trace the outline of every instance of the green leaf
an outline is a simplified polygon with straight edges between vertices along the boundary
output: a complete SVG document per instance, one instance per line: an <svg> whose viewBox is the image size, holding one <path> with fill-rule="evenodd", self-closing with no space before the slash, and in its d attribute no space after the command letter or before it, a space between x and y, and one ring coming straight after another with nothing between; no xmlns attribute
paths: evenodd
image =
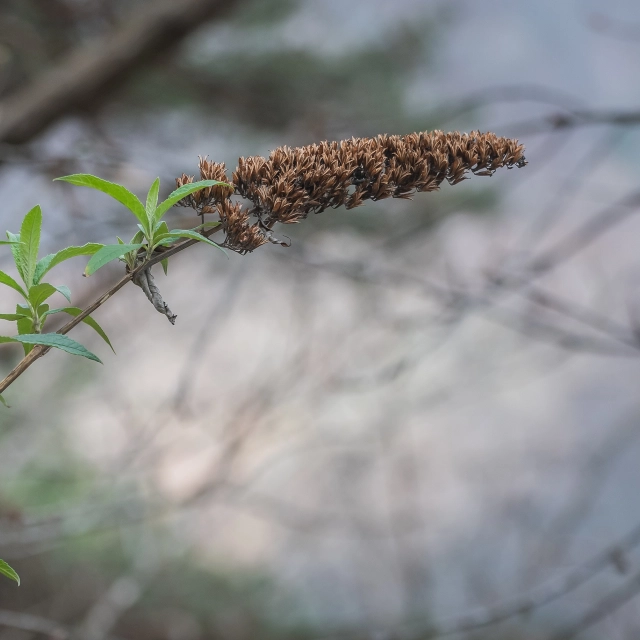
<svg viewBox="0 0 640 640"><path fill-rule="evenodd" d="M3 397L4 396L0 395L0 403L4 405L6 408L10 408L10 404L9 406L6 401Z"/></svg>
<svg viewBox="0 0 640 640"><path fill-rule="evenodd" d="M58 286L54 286L58 292L66 298L68 302L71 302L71 294L70 290L67 286L63 285Z"/></svg>
<svg viewBox="0 0 640 640"><path fill-rule="evenodd" d="M16 281L7 274L1 271L0 272L0 283L10 287L18 292L26 299L28 299L27 293L24 290Z"/></svg>
<svg viewBox="0 0 640 640"><path fill-rule="evenodd" d="M25 334L13 337L0 336L0 343L13 342L19 342L30 345L41 345L59 349L71 354L84 357L102 364L102 362L96 355L89 351L82 345L65 335L54 333L45 333L43 334Z"/></svg>
<svg viewBox="0 0 640 640"><path fill-rule="evenodd" d="M138 231L134 236L129 244L138 244L142 242L144 240L145 236L144 232L140 231Z"/></svg>
<svg viewBox="0 0 640 640"><path fill-rule="evenodd" d="M90 316L83 319L83 322L93 328L109 346L115 354L115 351L107 335L98 323ZM75 307L65 307L56 309L49 310L42 314L43 317L63 312L75 317L82 313L82 309Z"/></svg>
<svg viewBox="0 0 640 640"><path fill-rule="evenodd" d="M137 261L137 250L126 253L123 258L127 265L131 270L135 268ZM138 231L134 236L129 244L134 245L142 244L146 237L144 231ZM122 245L126 244L117 236L118 243Z"/></svg>
<svg viewBox="0 0 640 640"><path fill-rule="evenodd" d="M23 274L22 274L25 284L29 288L33 283L33 279L36 267L40 240L40 234L42 223L42 214L40 206L36 204L25 216L23 220L20 232L20 245L17 245L20 251Z"/></svg>
<svg viewBox="0 0 640 640"><path fill-rule="evenodd" d="M10 240L4 241L0 240L0 245L7 245L18 244L22 244L20 240Z"/></svg>
<svg viewBox="0 0 640 640"><path fill-rule="evenodd" d="M20 320L21 318L30 317L24 314L0 314L0 320L15 321Z"/></svg>
<svg viewBox="0 0 640 640"><path fill-rule="evenodd" d="M75 174L73 175L65 176L55 179L63 181L79 186L83 186L98 190L110 196L122 204L132 212L139 222L146 226L148 221L145 208L135 194L134 194L123 186L100 178L89 174Z"/></svg>
<svg viewBox="0 0 640 640"><path fill-rule="evenodd" d="M164 221L158 221L154 226L153 233L152 246L157 246L157 239L162 237L169 233L169 229L167 223Z"/></svg>
<svg viewBox="0 0 640 640"><path fill-rule="evenodd" d="M158 177L153 183L150 188L147 196L146 203L146 214L149 221L153 221L158 200L158 196L160 183L160 178Z"/></svg>
<svg viewBox="0 0 640 640"><path fill-rule="evenodd" d="M226 253L219 245L193 230L183 230L177 229L172 231L157 238L156 244L165 244L169 241L176 240L182 238L186 238L198 240L204 242L217 248L226 255Z"/></svg>
<svg viewBox="0 0 640 640"><path fill-rule="evenodd" d="M24 314L24 317L17 320L17 330L20 335L28 334L32 333L34 329L32 316L31 316L29 307L25 305L16 305L16 314L20 315ZM32 350L32 346L27 344L23 344L24 355L27 355Z"/></svg>
<svg viewBox="0 0 640 640"><path fill-rule="evenodd" d="M19 587L20 583L20 579L18 575L13 568L8 565L4 560L0 560L0 574L1 574L15 581ZM2 401L3 404L8 407L3 399Z"/></svg>
<svg viewBox="0 0 640 640"><path fill-rule="evenodd" d="M58 290L52 285L48 283L43 283L32 286L29 291L29 300L34 309L35 309Z"/></svg>
<svg viewBox="0 0 640 640"><path fill-rule="evenodd" d="M157 206L155 213L154 220L156 222L161 219L165 212L167 211L180 200L198 190L212 186L219 185L232 186L224 182L213 180L204 180L202 181L186 184L172 192L167 199Z"/></svg>
<svg viewBox="0 0 640 640"><path fill-rule="evenodd" d="M51 269L61 263L71 258L83 255L92 255L105 245L97 243L88 243L81 246L70 246L54 254L50 254L39 260L36 266L34 277L34 284L38 284L44 275Z"/></svg>
<svg viewBox="0 0 640 640"><path fill-rule="evenodd" d="M117 244L113 245L104 245L99 251L95 253L89 261L85 269L85 275L90 276L103 266L112 261L117 259L130 252L138 250L144 244Z"/></svg>
<svg viewBox="0 0 640 640"><path fill-rule="evenodd" d="M161 264L165 275L166 276L168 272L168 258L164 258L166 259L161 260Z"/></svg>
<svg viewBox="0 0 640 640"><path fill-rule="evenodd" d="M153 232L154 231L155 236L161 235L167 233L169 233L169 229L167 223L164 221L160 221L155 224Z"/></svg>
<svg viewBox="0 0 640 640"><path fill-rule="evenodd" d="M29 292L29 300L34 308L36 309L46 300L52 295L57 292L61 293L70 303L71 294L69 288L63 285L59 286L55 286L48 283L40 283L40 284L32 286Z"/></svg>
<svg viewBox="0 0 640 640"><path fill-rule="evenodd" d="M20 240L20 236L7 231L6 234L10 242L12 243L11 250L14 260L16 267L21 278L24 280L24 273L22 253L21 247L22 243Z"/></svg>

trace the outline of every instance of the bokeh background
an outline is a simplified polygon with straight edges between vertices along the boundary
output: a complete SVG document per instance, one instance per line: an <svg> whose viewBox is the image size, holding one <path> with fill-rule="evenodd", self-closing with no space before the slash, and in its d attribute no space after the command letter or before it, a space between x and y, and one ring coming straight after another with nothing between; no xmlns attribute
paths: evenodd
<svg viewBox="0 0 640 640"><path fill-rule="evenodd" d="M640 8L635 0L486 0L2 0L0 12L0 228L16 232L23 214L38 202L44 210L43 254L67 245L132 236L136 228L126 211L105 196L51 181L57 176L86 171L120 182L142 196L157 175L166 195L180 173L196 173L199 153L235 168L238 156L265 155L278 145L432 129L490 131L522 140L529 166L473 179L404 201L371 202L353 211L333 210L281 230L293 241L290 248L268 245L245 257L199 246L178 255L156 281L179 320L172 327L133 285L126 287L95 315L113 341L117 357L84 325L72 334L103 358L105 366L51 352L4 393L12 408L0 413L0 555L20 572L22 587L0 581L0 638L227 640L266 638L383 640L428 638L633 640L640 637L640 392L640 219L640 82ZM54 283L71 285L75 305L86 305L122 275L117 262L84 280L82 257L54 271ZM0 362L7 373L22 354L12 345L1 346ZM169 214L178 227L198 224L185 208ZM10 289L0 291L1 307L10 313L17 300ZM0 268L13 272L9 251L3 251Z"/></svg>

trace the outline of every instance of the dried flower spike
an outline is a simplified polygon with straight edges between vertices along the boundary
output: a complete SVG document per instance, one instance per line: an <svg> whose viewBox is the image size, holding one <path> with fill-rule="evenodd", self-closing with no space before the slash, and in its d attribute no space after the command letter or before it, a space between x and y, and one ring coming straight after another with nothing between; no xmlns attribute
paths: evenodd
<svg viewBox="0 0 640 640"><path fill-rule="evenodd" d="M437 190L444 179L454 185L466 178L468 173L485 176L490 175L499 167L521 167L525 165L524 148L515 140L499 137L492 133L448 133L433 131L399 136L383 134L373 138L353 138L339 142L323 142L298 148L278 147L267 158L256 156L240 159L232 177L233 192L229 187L210 187L184 199L181 204L195 209L199 214L218 213L226 235L225 246L244 254L273 239L270 231L276 223L289 224L299 222L311 214L342 206L351 209L360 205L366 200L380 200L391 197L408 199L416 192ZM202 179L213 179L228 182L224 164L214 163L200 156L199 168ZM229 201L232 193L250 202L248 207ZM176 182L178 186L192 182L194 177L183 174Z"/></svg>

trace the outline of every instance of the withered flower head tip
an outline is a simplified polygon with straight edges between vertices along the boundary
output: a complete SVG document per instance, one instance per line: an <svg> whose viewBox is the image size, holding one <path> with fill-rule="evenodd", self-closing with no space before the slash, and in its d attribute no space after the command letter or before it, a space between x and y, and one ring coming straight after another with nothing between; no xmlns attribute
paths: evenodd
<svg viewBox="0 0 640 640"><path fill-rule="evenodd" d="M266 242L281 243L273 239L271 231L276 222L287 224L299 222L310 214L342 206L351 209L368 200L380 200L391 197L408 198L417 192L437 190L444 179L454 185L466 178L469 172L478 175L492 175L497 168L525 167L524 147L515 140L477 131L469 133L433 131L400 136L383 134L373 138L353 138L338 142L323 142L296 148L283 146L272 151L268 158L257 156L239 159L231 181L227 178L224 164L209 161L206 156L198 158L201 179L220 180L233 186L219 185L198 191L179 203L193 208L200 214L217 212L226 235L224 246L245 255ZM193 182L195 177L184 174L176 180L178 186ZM229 199L233 193L252 204L246 207Z"/></svg>

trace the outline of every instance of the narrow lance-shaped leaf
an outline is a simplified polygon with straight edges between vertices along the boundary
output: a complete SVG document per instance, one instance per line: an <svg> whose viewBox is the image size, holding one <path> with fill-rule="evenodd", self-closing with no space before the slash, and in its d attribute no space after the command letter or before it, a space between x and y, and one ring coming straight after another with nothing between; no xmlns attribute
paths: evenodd
<svg viewBox="0 0 640 640"><path fill-rule="evenodd" d="M89 316L81 320L86 324L94 329L109 346L115 354L115 351L107 335L98 323L91 317ZM71 316L75 317L82 313L82 309L75 307L66 307L49 310L43 313L42 316L43 317L59 313L66 313Z"/></svg>
<svg viewBox="0 0 640 640"><path fill-rule="evenodd" d="M21 245L20 236L7 231L6 234L9 242L11 242L11 250L17 270L20 276L24 282L25 277L24 273L22 251Z"/></svg>
<svg viewBox="0 0 640 640"><path fill-rule="evenodd" d="M16 314L24 313L24 316L16 321L17 329L19 335L30 334L34 332L34 322L28 306L24 305L16 305ZM23 343L23 350L26 357L32 349L32 345Z"/></svg>
<svg viewBox="0 0 640 640"><path fill-rule="evenodd" d="M203 188L219 185L224 185L233 188L227 183L214 180L204 180L184 185L173 191L168 198L158 205L155 212L154 221L160 220L164 213L179 201L190 194Z"/></svg>
<svg viewBox="0 0 640 640"><path fill-rule="evenodd" d="M30 317L24 314L0 314L0 320L15 321L19 320L23 318L26 318Z"/></svg>
<svg viewBox="0 0 640 640"><path fill-rule="evenodd" d="M145 236L144 232L138 230L130 242L129 244L134 245L141 243L144 240Z"/></svg>
<svg viewBox="0 0 640 640"><path fill-rule="evenodd" d="M160 221L155 224L153 229L154 235L154 236L158 236L167 233L169 233L169 229L167 223L164 221Z"/></svg>
<svg viewBox="0 0 640 640"><path fill-rule="evenodd" d="M20 240L0 240L0 245L6 245L21 244Z"/></svg>
<svg viewBox="0 0 640 640"><path fill-rule="evenodd" d="M172 230L168 233L157 238L156 244L166 244L174 240L185 238L194 239L200 241L215 247L221 251L226 255L226 252L219 245L200 234L191 230L181 230Z"/></svg>
<svg viewBox="0 0 640 640"><path fill-rule="evenodd" d="M148 220L151 222L153 221L158 200L158 196L160 184L160 178L156 178L156 180L152 184L149 190L146 201L146 205L145 207Z"/></svg>
<svg viewBox="0 0 640 640"><path fill-rule="evenodd" d="M148 224L145 208L135 194L134 194L123 186L89 174L75 174L56 178L56 180L66 181L71 184L88 187L102 192L110 196L128 208L143 225Z"/></svg>
<svg viewBox="0 0 640 640"><path fill-rule="evenodd" d="M0 284L5 284L19 293L26 299L28 298L27 294L23 288L12 278L7 274L0 270Z"/></svg>
<svg viewBox="0 0 640 640"><path fill-rule="evenodd" d="M34 284L38 284L46 273L54 267L67 260L74 257L84 255L92 255L105 245L97 243L88 243L81 246L72 246L61 250L54 254L49 254L38 261L34 276Z"/></svg>
<svg viewBox="0 0 640 640"><path fill-rule="evenodd" d="M0 559L0 574L1 574L13 580L20 586L20 579L18 575L12 567L4 561ZM4 400L1 402L6 406L8 406Z"/></svg>
<svg viewBox="0 0 640 640"><path fill-rule="evenodd" d="M104 245L99 251L95 253L89 261L85 269L85 275L89 276L108 263L121 257L127 253L137 250L144 245L142 244L117 244L113 245Z"/></svg>
<svg viewBox="0 0 640 640"><path fill-rule="evenodd" d="M65 335L54 333L47 333L43 334L25 334L13 337L0 336L0 343L15 342L20 342L24 344L46 346L59 349L71 354L84 357L102 364L102 361L94 354L79 343Z"/></svg>
<svg viewBox="0 0 640 640"><path fill-rule="evenodd" d="M0 395L0 403L5 406L3 407L10 408L10 406L3 397L4 396Z"/></svg>
<svg viewBox="0 0 640 640"><path fill-rule="evenodd" d="M21 260L25 285L29 288L33 283L33 279L36 267L40 240L40 234L42 222L42 214L40 206L36 204L25 216L23 220L20 232L20 244L18 246L21 256Z"/></svg>

